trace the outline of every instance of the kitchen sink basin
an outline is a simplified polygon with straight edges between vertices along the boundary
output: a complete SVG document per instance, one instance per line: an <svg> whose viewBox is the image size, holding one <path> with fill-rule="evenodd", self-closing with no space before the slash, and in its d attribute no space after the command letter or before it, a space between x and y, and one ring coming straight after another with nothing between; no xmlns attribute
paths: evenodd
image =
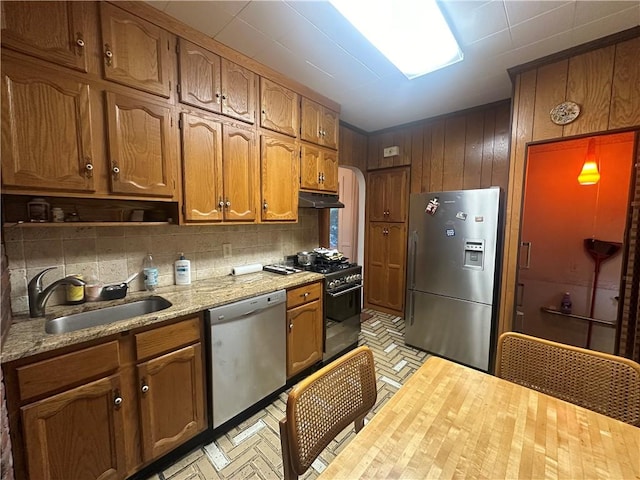
<svg viewBox="0 0 640 480"><path fill-rule="evenodd" d="M160 311L172 306L172 303L160 296L152 296L143 299L123 304L90 311L83 312L55 318L46 322L45 331L50 334L57 334L71 332L77 330L111 323L154 312Z"/></svg>

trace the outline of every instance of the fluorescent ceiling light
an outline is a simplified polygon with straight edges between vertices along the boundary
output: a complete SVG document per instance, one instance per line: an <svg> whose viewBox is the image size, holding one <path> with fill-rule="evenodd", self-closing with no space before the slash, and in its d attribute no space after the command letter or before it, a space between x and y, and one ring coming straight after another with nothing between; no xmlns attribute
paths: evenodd
<svg viewBox="0 0 640 480"><path fill-rule="evenodd" d="M463 55L435 0L329 0L332 5L386 57L408 78L412 79L462 60Z"/></svg>

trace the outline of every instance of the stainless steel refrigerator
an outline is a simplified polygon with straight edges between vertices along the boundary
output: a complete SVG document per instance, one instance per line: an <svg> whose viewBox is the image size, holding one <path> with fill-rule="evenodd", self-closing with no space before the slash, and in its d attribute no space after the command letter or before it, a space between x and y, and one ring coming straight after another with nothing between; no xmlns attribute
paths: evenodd
<svg viewBox="0 0 640 480"><path fill-rule="evenodd" d="M495 346L496 318L499 293L499 259L502 234L502 195L500 187L482 189L414 194L410 196L405 342L426 351L484 371L494 368L489 359Z"/></svg>

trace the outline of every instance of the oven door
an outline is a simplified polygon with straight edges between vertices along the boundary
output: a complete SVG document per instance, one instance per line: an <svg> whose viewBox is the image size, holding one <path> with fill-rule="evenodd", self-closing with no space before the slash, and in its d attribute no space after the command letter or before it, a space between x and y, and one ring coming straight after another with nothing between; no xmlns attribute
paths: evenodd
<svg viewBox="0 0 640 480"><path fill-rule="evenodd" d="M326 292L324 300L325 318L325 336L323 362L330 361L343 352L357 345L360 331L360 321L361 305L362 285L356 285L337 292Z"/></svg>

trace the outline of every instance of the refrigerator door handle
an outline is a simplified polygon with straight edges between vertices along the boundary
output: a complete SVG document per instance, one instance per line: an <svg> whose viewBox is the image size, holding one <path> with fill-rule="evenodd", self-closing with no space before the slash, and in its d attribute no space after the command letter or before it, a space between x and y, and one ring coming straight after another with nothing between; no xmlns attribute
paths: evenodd
<svg viewBox="0 0 640 480"><path fill-rule="evenodd" d="M527 251L526 264L524 265L520 264L520 268L524 269L528 269L530 268L531 260L531 256L532 242L521 242L521 247L527 247Z"/></svg>
<svg viewBox="0 0 640 480"><path fill-rule="evenodd" d="M408 264L409 268L408 277L409 281L410 289L415 289L415 259L417 247L418 238L418 234L416 230L413 230L410 235L409 250L409 260Z"/></svg>
<svg viewBox="0 0 640 480"><path fill-rule="evenodd" d="M414 294L413 290L409 290L408 292L407 307L408 307L407 318L408 322L411 327L414 323Z"/></svg>
<svg viewBox="0 0 640 480"><path fill-rule="evenodd" d="M523 306L524 298L524 289L525 287L524 283L517 283L516 290L516 305L517 307L521 307Z"/></svg>

